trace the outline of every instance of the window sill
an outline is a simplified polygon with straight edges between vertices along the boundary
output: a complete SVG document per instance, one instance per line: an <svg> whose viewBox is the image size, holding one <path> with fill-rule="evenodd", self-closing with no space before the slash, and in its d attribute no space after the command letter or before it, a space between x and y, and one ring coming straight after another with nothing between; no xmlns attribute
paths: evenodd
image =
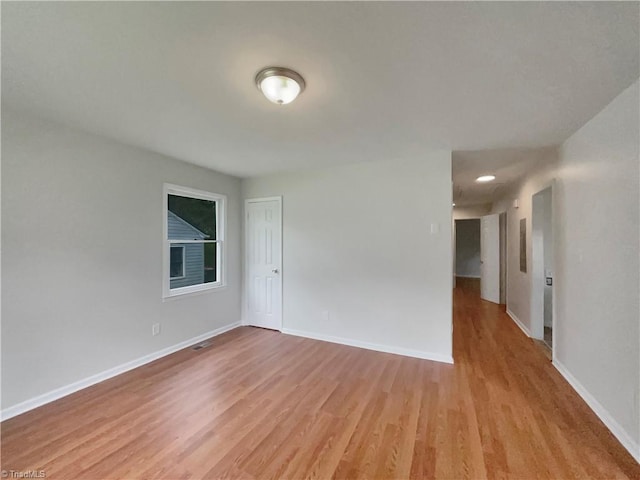
<svg viewBox="0 0 640 480"><path fill-rule="evenodd" d="M189 291L168 293L163 295L162 302L164 302L176 300L205 294L222 291L226 290L229 287L225 284L218 285Z"/></svg>

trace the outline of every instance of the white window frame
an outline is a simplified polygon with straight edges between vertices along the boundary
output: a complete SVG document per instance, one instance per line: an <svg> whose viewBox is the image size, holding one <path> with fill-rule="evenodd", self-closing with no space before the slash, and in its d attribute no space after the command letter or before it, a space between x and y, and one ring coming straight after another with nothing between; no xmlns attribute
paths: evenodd
<svg viewBox="0 0 640 480"><path fill-rule="evenodd" d="M163 299L189 294L218 289L226 286L226 250L224 244L226 225L226 212L227 196L172 184L164 183L163 188L163 280ZM169 195L174 195L216 202L216 225L217 231L216 240L168 240L168 199ZM218 243L220 248L216 248L216 282L212 282L170 289L170 245L178 244L197 243Z"/></svg>
<svg viewBox="0 0 640 480"><path fill-rule="evenodd" d="M186 249L184 245L176 245L170 244L169 249L170 253L172 248L180 248L182 251L182 271L181 275L170 277L170 281L172 280L176 280L185 278L186 274ZM170 257L169 274L171 273L171 255Z"/></svg>

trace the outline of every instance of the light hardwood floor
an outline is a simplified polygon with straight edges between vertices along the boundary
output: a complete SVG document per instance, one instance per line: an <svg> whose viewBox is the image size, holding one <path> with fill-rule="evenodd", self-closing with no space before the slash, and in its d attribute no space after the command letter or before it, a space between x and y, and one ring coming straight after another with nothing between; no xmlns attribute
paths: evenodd
<svg viewBox="0 0 640 480"><path fill-rule="evenodd" d="M640 467L548 362L538 346L524 336L500 307L480 300L475 282L461 281L455 291L454 324L454 366L294 337L260 329L240 328L213 339L212 346L198 351L187 349L143 367L2 423L2 468L6 470L44 470L48 478L88 479L125 478L397 478L479 479L484 478L532 479L537 478L640 478Z"/></svg>

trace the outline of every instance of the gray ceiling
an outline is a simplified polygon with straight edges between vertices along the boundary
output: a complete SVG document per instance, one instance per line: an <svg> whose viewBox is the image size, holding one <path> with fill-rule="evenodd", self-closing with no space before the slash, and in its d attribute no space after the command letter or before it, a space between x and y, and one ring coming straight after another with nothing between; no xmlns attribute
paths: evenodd
<svg viewBox="0 0 640 480"><path fill-rule="evenodd" d="M4 106L21 109L118 140L235 175L252 176L276 171L363 161L417 157L430 149L475 150L542 147L561 143L639 76L639 3L519 3L323 3L216 3L210 2L130 3L124 2L2 3L2 101ZM292 104L281 108L265 100L252 83L256 72L267 65L284 65L298 70L307 80L307 90Z"/></svg>

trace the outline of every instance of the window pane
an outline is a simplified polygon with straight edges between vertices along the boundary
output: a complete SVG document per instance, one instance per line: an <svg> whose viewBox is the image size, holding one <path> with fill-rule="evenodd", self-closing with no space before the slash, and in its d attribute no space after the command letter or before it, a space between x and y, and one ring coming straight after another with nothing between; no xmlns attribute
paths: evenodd
<svg viewBox="0 0 640 480"><path fill-rule="evenodd" d="M181 243L171 245L170 289L172 289L215 282L217 281L216 263L218 243ZM180 262L184 252L184 260L183 275L179 277L174 277L174 250L176 251L181 249L180 256ZM177 264L177 253L176 255L176 266Z"/></svg>
<svg viewBox="0 0 640 480"><path fill-rule="evenodd" d="M217 281L217 249L219 248L219 244L208 243L204 245L204 282L208 283Z"/></svg>
<svg viewBox="0 0 640 480"><path fill-rule="evenodd" d="M191 240L216 240L216 202L214 201L191 198L174 195L168 195L168 239Z"/></svg>
<svg viewBox="0 0 640 480"><path fill-rule="evenodd" d="M185 246L177 246L173 245L170 249L170 278L184 277L184 260Z"/></svg>

